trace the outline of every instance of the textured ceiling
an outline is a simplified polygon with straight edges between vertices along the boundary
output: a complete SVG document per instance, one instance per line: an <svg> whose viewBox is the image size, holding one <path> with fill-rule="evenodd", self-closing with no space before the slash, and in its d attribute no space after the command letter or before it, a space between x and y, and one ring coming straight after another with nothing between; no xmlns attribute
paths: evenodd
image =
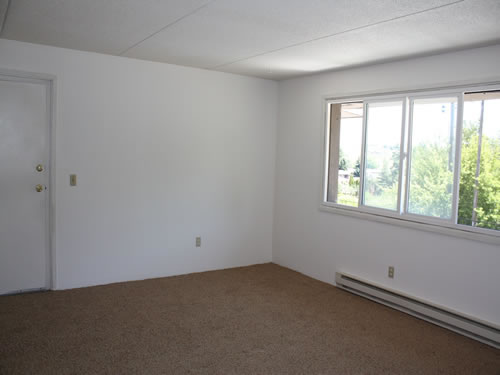
<svg viewBox="0 0 500 375"><path fill-rule="evenodd" d="M274 79L283 79L316 72L477 46L500 43L500 0L251 0L10 0L0 0L0 23L4 20L0 35L3 38L170 63Z"/></svg>

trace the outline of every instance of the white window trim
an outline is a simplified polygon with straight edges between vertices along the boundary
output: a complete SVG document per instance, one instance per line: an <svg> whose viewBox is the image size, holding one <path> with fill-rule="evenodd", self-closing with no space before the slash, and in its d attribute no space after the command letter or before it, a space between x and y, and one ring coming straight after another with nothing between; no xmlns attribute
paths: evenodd
<svg viewBox="0 0 500 375"><path fill-rule="evenodd" d="M360 193L358 203L358 207L372 208L376 210L381 210L396 213L402 213L402 205L405 200L401 198L403 193L402 188L402 176L403 166L401 160L405 158L404 151L405 123L407 99L405 96L398 96L388 99L365 99L363 105L363 135L360 160ZM386 102L400 102L402 106L401 131L400 144L400 159L398 181L398 186L396 210L389 209L367 205L365 202L364 190L365 192L365 169L364 165L366 162L366 153L367 143L366 135L368 131L368 115L369 111L368 108L370 104L383 103Z"/></svg>
<svg viewBox="0 0 500 375"><path fill-rule="evenodd" d="M406 161L406 175L405 192L403 214L413 216L421 216L426 217L428 216L411 213L409 211L409 207L411 179L411 157L409 156L412 151L413 125L413 120L414 104L415 100L439 98L457 98L457 116L455 120L456 124L455 129L455 150L453 171L452 211L449 219L443 218L436 218L437 220L455 223L458 212L458 199L460 175L460 166L461 160L457 158L457 149L461 149L461 144L458 143L458 139L462 140L458 132L461 134L462 124L458 121L462 121L463 109L463 93L456 91L453 92L425 94L426 93L415 95L408 95L409 118L408 119L408 139Z"/></svg>
<svg viewBox="0 0 500 375"><path fill-rule="evenodd" d="M420 87L393 90L382 93L372 92L341 96L323 96L323 142L321 163L323 163L323 182L321 186L321 191L319 209L323 211L338 214L420 230L443 234L492 244L500 245L500 231L468 226L455 223L458 209L458 193L460 177L461 145L461 138L463 118L463 91L483 91L500 90L500 79L497 78L488 82L469 82L452 84L448 86L424 88ZM452 218L449 220L408 213L404 210L396 211L362 205L362 180L364 172L364 159L366 128L366 102L401 99L401 97L409 97L409 116L411 116L411 99L447 95L458 96L456 138L454 182ZM363 126L362 153L360 163L360 195L358 199L358 207L352 207L327 201L329 166L328 162L330 147L329 142L330 134L329 113L331 104L339 104L347 102L363 102ZM405 197L401 197L401 205L408 201ZM408 164L405 178L408 178ZM412 131L409 125L407 131ZM400 173L402 168L402 163L400 163ZM407 153L410 152L409 143ZM409 160L406 156L405 164ZM408 193L402 191L400 195ZM411 141L411 136L407 141Z"/></svg>

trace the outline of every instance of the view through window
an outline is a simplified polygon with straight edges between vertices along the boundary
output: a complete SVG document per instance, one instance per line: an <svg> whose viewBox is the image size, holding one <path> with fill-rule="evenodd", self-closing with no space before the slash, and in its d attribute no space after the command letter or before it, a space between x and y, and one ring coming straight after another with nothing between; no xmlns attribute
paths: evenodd
<svg viewBox="0 0 500 375"><path fill-rule="evenodd" d="M332 155L331 165L338 166L336 171L332 175L332 179L329 184L329 198L337 203L350 206L358 206L360 171L361 143L363 120L363 103L351 103L335 104L331 105L330 148L339 150L339 152L330 154Z"/></svg>
<svg viewBox="0 0 500 375"><path fill-rule="evenodd" d="M416 100L412 101L413 108L412 115L412 140L409 176L409 189L408 212L416 214L444 218L451 218L452 214L453 183L454 171L456 125L458 97L451 98L437 98Z"/></svg>
<svg viewBox="0 0 500 375"><path fill-rule="evenodd" d="M397 210L398 194L401 136L403 120L402 116L403 112L403 101L397 101L393 102L385 102L367 103L366 149L364 183L364 204L368 206L377 207L393 210Z"/></svg>
<svg viewBox="0 0 500 375"><path fill-rule="evenodd" d="M390 216L405 216L410 220L429 219L486 229L500 230L500 91L458 92L452 94L440 95L435 93L415 96L408 95L393 99L330 103L328 173L326 200L338 205L385 212Z"/></svg>
<svg viewBox="0 0 500 375"><path fill-rule="evenodd" d="M464 110L461 155L460 194L458 210L458 223L466 225L500 230L500 92L480 92L478 93L468 93L464 95Z"/></svg>

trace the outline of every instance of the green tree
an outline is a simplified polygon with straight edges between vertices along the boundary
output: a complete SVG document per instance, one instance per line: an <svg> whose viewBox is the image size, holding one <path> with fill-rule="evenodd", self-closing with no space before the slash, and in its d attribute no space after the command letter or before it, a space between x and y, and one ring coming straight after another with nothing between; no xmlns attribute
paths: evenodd
<svg viewBox="0 0 500 375"><path fill-rule="evenodd" d="M414 147L412 153L412 159L410 179L410 198L409 200L410 212L423 215L447 218L451 217L451 204L452 194L453 172L449 170L448 154L448 147L444 147L439 143L432 144L421 144Z"/></svg>
<svg viewBox="0 0 500 375"><path fill-rule="evenodd" d="M344 170L344 171L348 169L348 163L346 158L345 157L344 153L342 149L340 149L339 156L339 165L338 169L340 170Z"/></svg>
<svg viewBox="0 0 500 375"><path fill-rule="evenodd" d="M379 168L379 164L377 160L378 159L367 157L366 160L366 166L364 166L368 169L377 169Z"/></svg>
<svg viewBox="0 0 500 375"><path fill-rule="evenodd" d="M345 170L343 171L347 170L347 162L345 158L341 158L339 161L339 170Z"/></svg>
<svg viewBox="0 0 500 375"><path fill-rule="evenodd" d="M386 160L384 160L383 164L378 180L378 185L384 188L392 188L393 185L397 182L396 180L399 167L394 165L394 163L391 164L391 167L389 167L389 162ZM394 169L397 169L396 174L392 174ZM399 165L399 158L397 164L398 165Z"/></svg>
<svg viewBox="0 0 500 375"><path fill-rule="evenodd" d="M393 147L392 153L392 157L391 174L393 184L397 182L399 172L400 156L400 151L399 147Z"/></svg>
<svg viewBox="0 0 500 375"><path fill-rule="evenodd" d="M358 158L355 164L353 175L355 177L360 177L360 161Z"/></svg>

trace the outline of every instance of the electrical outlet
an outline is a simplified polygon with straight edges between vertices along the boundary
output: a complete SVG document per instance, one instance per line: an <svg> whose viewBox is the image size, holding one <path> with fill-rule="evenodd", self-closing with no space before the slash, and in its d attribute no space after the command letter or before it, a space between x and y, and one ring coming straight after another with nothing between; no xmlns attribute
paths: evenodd
<svg viewBox="0 0 500 375"><path fill-rule="evenodd" d="M196 247L201 247L201 237L196 237Z"/></svg>
<svg viewBox="0 0 500 375"><path fill-rule="evenodd" d="M394 278L394 266L389 266L388 269L388 277L390 278Z"/></svg>

